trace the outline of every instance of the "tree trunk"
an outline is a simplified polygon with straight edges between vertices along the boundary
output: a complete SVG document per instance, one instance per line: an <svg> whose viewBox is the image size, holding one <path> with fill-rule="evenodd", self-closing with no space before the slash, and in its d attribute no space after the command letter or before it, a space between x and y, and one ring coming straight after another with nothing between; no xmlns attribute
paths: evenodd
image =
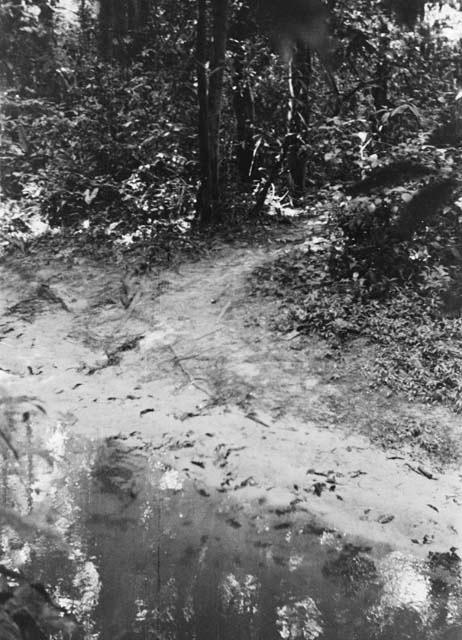
<svg viewBox="0 0 462 640"><path fill-rule="evenodd" d="M110 60L113 56L114 23L114 9L112 0L100 0L99 5L98 19L99 35L99 47L101 56L105 59Z"/></svg>
<svg viewBox="0 0 462 640"><path fill-rule="evenodd" d="M387 26L384 22L381 27L381 33L380 44L378 54L378 60L375 71L375 82L371 90L371 94L373 101L375 111L372 115L372 125L380 138L385 138L387 133L387 126L382 126L382 118L384 109L389 105L389 76L390 70L388 58L390 47L390 38L386 35Z"/></svg>
<svg viewBox="0 0 462 640"><path fill-rule="evenodd" d="M220 159L220 126L224 78L225 58L228 33L228 16L229 0L213 0L212 11L212 30L213 34L212 49L210 64L210 73L207 74L208 50L207 27L207 5L206 0L198 0L198 15L196 53L197 59L198 99L199 115L199 145L200 185L197 197L197 214L200 224L205 225L218 222L221 216Z"/></svg>
<svg viewBox="0 0 462 640"><path fill-rule="evenodd" d="M209 130L212 206L214 222L218 221L221 216L220 204L220 127L224 79L225 61L228 31L228 10L229 0L213 0L212 4L213 26L213 42L211 66L211 71L209 81Z"/></svg>
<svg viewBox="0 0 462 640"><path fill-rule="evenodd" d="M236 150L237 162L237 166L240 179L244 182L250 182L254 176L253 166L255 146L253 136L253 128L255 117L254 97L249 83L245 77L244 65L240 57L238 52L236 52L233 63L234 71L233 86L234 84L233 104L236 120L236 128L237 146Z"/></svg>
<svg viewBox="0 0 462 640"><path fill-rule="evenodd" d="M376 81L372 89L372 95L376 114L380 112L388 103L388 74L389 72L387 59L384 59L378 63L375 74Z"/></svg>
<svg viewBox="0 0 462 640"><path fill-rule="evenodd" d="M236 122L236 158L239 177L242 182L251 182L255 176L254 161L255 144L254 140L255 102L251 84L246 71L247 63L245 53L245 43L255 38L257 27L255 23L255 13L248 4L242 3L234 12L229 34L230 38L230 49L232 53L233 65L233 77L232 81L233 93L233 106Z"/></svg>
<svg viewBox="0 0 462 640"><path fill-rule="evenodd" d="M457 75L457 85L458 89L455 100L453 109L453 113L455 128L456 140L462 140L462 76L461 78L462 73L459 71Z"/></svg>
<svg viewBox="0 0 462 640"><path fill-rule="evenodd" d="M206 0L198 0L197 36L196 47L198 94L198 109L199 159L200 183L197 198L197 216L201 224L205 225L210 223L212 218L212 207L211 176L209 126L208 92L207 55L207 15Z"/></svg>
<svg viewBox="0 0 462 640"><path fill-rule="evenodd" d="M287 158L292 194L296 197L302 197L306 190L306 174L308 159L307 145L305 141L310 115L309 90L312 72L311 59L311 53L308 47L302 43L299 43L289 63L289 100L287 117L288 121L287 126L288 131L287 142Z"/></svg>

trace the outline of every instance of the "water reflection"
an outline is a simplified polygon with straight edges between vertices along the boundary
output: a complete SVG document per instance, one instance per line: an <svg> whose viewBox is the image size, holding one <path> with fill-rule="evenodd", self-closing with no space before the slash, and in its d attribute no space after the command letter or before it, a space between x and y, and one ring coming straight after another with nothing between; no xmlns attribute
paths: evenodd
<svg viewBox="0 0 462 640"><path fill-rule="evenodd" d="M315 640L323 635L323 624L322 615L313 599L309 597L303 600L290 603L277 608L277 620L276 624L280 637L284 640L290 640L293 638L302 638L308 640Z"/></svg>
<svg viewBox="0 0 462 640"><path fill-rule="evenodd" d="M31 581L43 583L61 605L73 612L90 640L187 640L318 640L454 640L462 637L462 585L459 559L456 550L430 555L426 562L347 541L337 532L324 531L305 514L290 510L274 513L261 504L242 506L228 493L195 484L187 470L174 470L166 464L163 453L143 441L138 434L110 438L98 443L70 439L59 425L48 433L44 425L40 438L24 427L24 449L30 451L18 465L6 451L3 458L3 504L26 514L32 512L36 519L61 534L66 544L60 544L43 529L17 532L11 522L3 525L0 538L3 566L21 568Z"/></svg>

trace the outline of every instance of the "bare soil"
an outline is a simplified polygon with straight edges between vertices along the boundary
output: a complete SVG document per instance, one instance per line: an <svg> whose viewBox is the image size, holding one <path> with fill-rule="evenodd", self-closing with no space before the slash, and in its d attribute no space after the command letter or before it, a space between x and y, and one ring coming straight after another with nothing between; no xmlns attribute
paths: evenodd
<svg viewBox="0 0 462 640"><path fill-rule="evenodd" d="M155 444L173 470L185 471L204 491L230 492L243 503L261 502L283 509L292 507L341 532L424 556L431 550L446 550L462 543L462 474L460 470L461 420L444 408L410 404L380 389L372 389L360 366L368 351L360 341L345 354L334 353L323 341L275 333L269 325L275 303L249 297L245 281L256 266L285 250L270 242L264 246L222 246L206 257L143 276L128 276L125 266L50 248L5 257L1 265L0 382L5 397L34 397L46 409L48 422L61 424L69 433L97 439L136 432ZM291 230L288 242L303 241L304 229Z"/></svg>

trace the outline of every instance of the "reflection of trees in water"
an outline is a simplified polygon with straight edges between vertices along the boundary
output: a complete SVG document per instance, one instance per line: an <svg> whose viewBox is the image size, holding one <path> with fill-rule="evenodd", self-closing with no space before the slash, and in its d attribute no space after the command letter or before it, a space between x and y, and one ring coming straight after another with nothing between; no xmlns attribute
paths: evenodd
<svg viewBox="0 0 462 640"><path fill-rule="evenodd" d="M398 609L402 607L411 609L417 612L425 623L428 618L429 581L424 571L425 566L422 561L408 557L400 552L394 552L389 554L378 563L378 567L383 585L383 589L379 602L377 603L378 611Z"/></svg>
<svg viewBox="0 0 462 640"><path fill-rule="evenodd" d="M378 577L376 568L373 560L366 555L371 551L370 547L363 547L347 543L343 547L340 552L333 557L327 560L322 569L324 575L328 577L333 577L341 581L347 590L354 593L362 589L371 587L376 582Z"/></svg>
<svg viewBox="0 0 462 640"><path fill-rule="evenodd" d="M277 620L276 624L280 637L284 640L290 640L298 638L305 640L315 640L323 634L323 624L322 615L313 599L308 597L303 600L293 601L277 609Z"/></svg>
<svg viewBox="0 0 462 640"><path fill-rule="evenodd" d="M412 559L398 552L389 554L377 564L383 586L381 597L374 607L370 608L367 615L377 628L378 638L385 640L420 637L425 638L443 638L453 624L462 624L462 592L459 568L459 563L455 562L451 569L445 568L441 571L441 563L449 559L450 554L431 553L428 561Z"/></svg>
<svg viewBox="0 0 462 640"><path fill-rule="evenodd" d="M250 640L306 639L347 640L398 640L433 637L434 630L442 640L447 629L461 624L462 595L459 567L454 555L434 554L425 564L394 552L379 560L372 558L369 548L343 544L338 535L324 536L323 541L288 519L282 523L263 509L247 519L237 503L225 495L199 495L185 475L164 465L160 452L152 451L137 435L109 438L96 447L91 443L67 441L64 430L58 426L42 430L40 444L32 430L24 427L24 438L30 447L23 475L15 474L12 459L3 464L3 500L21 511L45 514L71 546L63 549L47 536L36 534L24 540L12 529L4 526L1 540L5 558L17 566L24 565L33 577L51 586L58 602L77 614L89 634L99 633L98 640L132 638Z"/></svg>
<svg viewBox="0 0 462 640"><path fill-rule="evenodd" d="M325 622L325 636L335 638L341 629L342 640L356 640L360 638L372 638L375 626L368 621L364 612L375 606L380 597L382 586L377 570L375 561L370 556L371 548L348 543L338 546L337 542L328 552L322 567L322 574L328 581L330 588L322 610Z"/></svg>
<svg viewBox="0 0 462 640"><path fill-rule="evenodd" d="M229 640L275 639L280 637L276 625L276 608L284 606L285 595L280 593L282 574L287 573L290 560L290 546L286 545L286 568L277 565L276 577L265 564L268 553L265 547L256 552L254 547L245 543L250 535L255 535L240 517L242 525L236 529L232 504L221 494L218 502L205 496L199 496L192 485L186 485L182 491L175 490L184 484L171 469L167 469L153 456L146 455L146 465L149 470L143 487L137 474L127 472L130 456L124 461L124 445L115 447L113 442L108 444L107 450L100 449L97 457L99 467L91 475L92 488L83 492L86 498L83 508L93 541L88 551L96 556L102 587L96 615L101 629L101 638L114 638L124 629L137 633L139 637L220 639ZM289 615L289 609L281 609L280 615ZM306 624L306 609L301 624ZM292 562L293 569L301 564Z"/></svg>
<svg viewBox="0 0 462 640"><path fill-rule="evenodd" d="M462 637L462 583L461 560L454 547L447 552L430 552L428 556L427 568L430 586L430 603L434 625L438 629L444 629L449 626L458 626L460 637Z"/></svg>
<svg viewBox="0 0 462 640"><path fill-rule="evenodd" d="M250 617L256 614L258 610L258 599L260 586L256 577L250 574L246 574L240 580L235 574L231 573L224 576L221 581L220 588L220 593L223 606L225 610L231 610L240 615L245 615Z"/></svg>
<svg viewBox="0 0 462 640"><path fill-rule="evenodd" d="M246 632L249 640L253 640L259 637L259 629L261 585L257 577L251 574L245 572L245 568L240 571L226 574L221 577L219 585L220 606L224 615L230 622L227 626L235 629L238 638L245 638Z"/></svg>
<svg viewBox="0 0 462 640"><path fill-rule="evenodd" d="M92 626L93 611L98 597L99 580L95 565L87 557L87 551L75 525L79 514L75 491L76 477L86 472L85 454L80 455L70 466L67 459L66 432L62 424L52 424L39 413L25 412L21 419L16 422L14 432L14 444L19 459L14 459L10 450L4 449L2 453L2 506L11 509L12 516L3 518L1 533L2 563L9 567L19 569L31 583L43 583L47 591L58 605L76 614L90 633Z"/></svg>

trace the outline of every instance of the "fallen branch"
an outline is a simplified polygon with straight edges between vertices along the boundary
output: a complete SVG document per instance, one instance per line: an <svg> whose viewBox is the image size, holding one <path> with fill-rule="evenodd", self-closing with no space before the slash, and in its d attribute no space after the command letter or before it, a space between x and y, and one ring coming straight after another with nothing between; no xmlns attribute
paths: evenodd
<svg viewBox="0 0 462 640"><path fill-rule="evenodd" d="M182 358L179 357L171 345L167 345L168 349L172 352L173 356L172 360L178 367L185 377L189 380L190 384L210 397L212 394L208 390L197 384L197 378L193 377L186 368L182 365L181 360Z"/></svg>
<svg viewBox="0 0 462 640"><path fill-rule="evenodd" d="M261 425L267 428L270 428L271 425L268 424L258 418L254 412L250 412L246 414L245 413L245 417L255 422L256 423Z"/></svg>
<svg viewBox="0 0 462 640"><path fill-rule="evenodd" d="M406 466L410 469L416 473L425 477L432 480L437 480L437 478L429 471L425 469L420 465L416 468L411 465L412 464L406 463Z"/></svg>

